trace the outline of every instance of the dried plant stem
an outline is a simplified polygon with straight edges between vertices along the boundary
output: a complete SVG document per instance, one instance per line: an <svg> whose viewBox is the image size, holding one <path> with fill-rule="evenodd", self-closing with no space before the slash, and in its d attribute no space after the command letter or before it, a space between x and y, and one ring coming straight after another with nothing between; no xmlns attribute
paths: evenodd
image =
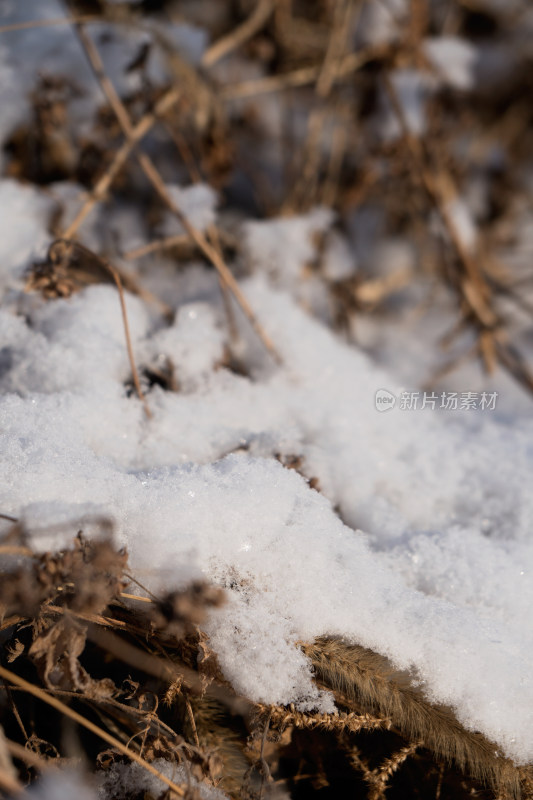
<svg viewBox="0 0 533 800"><path fill-rule="evenodd" d="M27 743L29 737L25 727L14 699L12 690L4 680L4 686L10 707L24 739Z"/></svg>
<svg viewBox="0 0 533 800"><path fill-rule="evenodd" d="M159 195L179 220L191 238L213 265L238 302L247 318L268 351L277 363L281 363L281 359L272 341L258 321L252 309L234 277L221 256L197 228L192 225L170 195L161 177L155 168L151 160L144 154L137 154L138 159L144 171Z"/></svg>
<svg viewBox="0 0 533 800"><path fill-rule="evenodd" d="M350 19L352 12L354 0L344 0L344 2L338 2L334 7L334 17L327 49L316 85L316 92L319 97L324 98L328 96L334 83L345 52L350 28Z"/></svg>
<svg viewBox="0 0 533 800"><path fill-rule="evenodd" d="M322 64L308 66L278 75L246 81L236 84L231 84L221 87L220 96L222 100L227 101L249 97L256 97L257 95L305 86L315 82L322 71ZM359 69L371 60L383 58L391 51L390 45L377 45L365 47L358 51L344 56L337 65L335 72L335 80L341 80Z"/></svg>
<svg viewBox="0 0 533 800"><path fill-rule="evenodd" d="M231 343L235 345L238 340L238 330L231 302L229 291L226 284L219 274L219 283L221 291L225 313L226 315ZM215 225L211 225L208 231L209 239L221 257L222 255L222 248L219 231Z"/></svg>
<svg viewBox="0 0 533 800"><path fill-rule="evenodd" d="M10 774L6 769L0 766L0 788L4 791L11 795L18 795L22 793L24 788L18 779Z"/></svg>
<svg viewBox="0 0 533 800"><path fill-rule="evenodd" d="M335 714L321 713L314 713L310 714L297 711L292 705L288 708L283 706L258 704L256 707L261 716L268 716L272 727L278 729L283 729L289 726L293 726L300 729L307 729L311 730L318 729L340 733L344 732L357 733L363 730L369 730L386 729L390 727L390 720L385 717L377 717L370 714L361 714L340 712Z"/></svg>
<svg viewBox="0 0 533 800"><path fill-rule="evenodd" d="M146 603L151 604L154 602L149 598L129 593L121 592L119 596L128 599Z"/></svg>
<svg viewBox="0 0 533 800"><path fill-rule="evenodd" d="M497 324L497 318L490 304L490 291L488 285L482 276L479 266L464 244L451 217L441 188L442 176L434 174L426 165L426 156L423 142L411 133L403 109L390 79L386 75L385 84L395 113L400 125L412 160L428 196L441 219L454 249L464 270L464 274L460 280L461 292L471 311L481 327L491 329Z"/></svg>
<svg viewBox="0 0 533 800"><path fill-rule="evenodd" d="M302 644L303 652L310 657L318 677L324 685L336 692L341 692L346 702L369 712L390 717L392 724L403 736L416 741L420 741L438 757L447 761L453 761L462 769L478 779L490 783L493 787L506 789L514 798L519 796L518 774L514 765L499 752L496 746L482 735L466 730L458 721L450 708L430 704L411 684L408 676L394 669L387 659L372 651L356 645L348 645L337 639L321 639L312 644Z"/></svg>
<svg viewBox="0 0 533 800"><path fill-rule="evenodd" d="M236 27L227 35L223 37L213 44L204 54L202 60L202 66L206 68L210 68L221 59L232 51L241 46L259 31L265 24L269 18L273 10L274 5L273 0L259 0L252 14L240 25Z"/></svg>
<svg viewBox="0 0 533 800"><path fill-rule="evenodd" d="M122 254L125 260L135 260L156 252L163 252L178 247L182 247L186 245L190 242L190 237L186 234L180 234L156 240L126 252Z"/></svg>
<svg viewBox="0 0 533 800"><path fill-rule="evenodd" d="M114 280L118 290L122 314L128 354L134 385L137 392L138 396L142 403L147 417L151 418L152 414L148 405L140 383L139 377L135 362L132 345L124 293L120 276L117 271L109 264L106 265Z"/></svg>
<svg viewBox="0 0 533 800"><path fill-rule="evenodd" d="M167 132L173 140L188 171L190 179L194 183L198 183L202 181L202 177L199 166L197 164L193 153L184 135L174 126L165 121L165 128Z"/></svg>
<svg viewBox="0 0 533 800"><path fill-rule="evenodd" d="M80 15L72 18L64 17L49 19L32 20L0 26L0 34L43 27L48 27L66 25L70 25L74 22L79 23L101 22L102 17L93 15Z"/></svg>
<svg viewBox="0 0 533 800"><path fill-rule="evenodd" d="M152 714L148 714L132 706L120 702L110 697L102 697L94 696L88 697L75 691L55 689L51 690L49 688L48 693L61 697L74 698L86 703L91 706L106 707L106 713L112 717L112 710L119 711L127 716L133 717L143 722L148 722L148 729L153 730L157 733L164 732L172 740L179 740L179 735L169 726L158 717ZM49 762L45 761L40 756L43 766L47 766ZM12 687L18 691L23 691L16 687ZM53 761L49 765L54 766Z"/></svg>
<svg viewBox="0 0 533 800"><path fill-rule="evenodd" d="M185 797L185 790L169 779L136 753L126 746L119 740L57 699L35 685L23 679L14 673L0 666L0 676L47 704L84 727L135 762L159 779L180 797Z"/></svg>
<svg viewBox="0 0 533 800"><path fill-rule="evenodd" d="M302 163L299 172L299 177L283 206L283 211L287 212L313 205L315 197L315 192L319 175L319 169L321 154L321 139L329 113L326 107L316 106L310 113L307 122L307 134L303 149Z"/></svg>
<svg viewBox="0 0 533 800"><path fill-rule="evenodd" d="M26 617L16 615L8 618L4 620L0 625L0 632L7 630L17 624L21 622L27 622Z"/></svg>
<svg viewBox="0 0 533 800"><path fill-rule="evenodd" d="M122 256L125 260L135 260L144 256L169 250L188 247L191 248L195 246L191 241L191 237L185 233L154 240L146 244L123 253ZM236 239L225 231L221 230L215 226L211 227L216 230L216 236L219 241L230 247L235 248L237 245Z"/></svg>
<svg viewBox="0 0 533 800"><path fill-rule="evenodd" d="M20 744L9 739L5 739L6 747L12 758L15 758L37 769L42 772L53 769L57 769L57 765L55 764L53 759L46 759L34 751L27 748Z"/></svg>
<svg viewBox="0 0 533 800"><path fill-rule="evenodd" d="M389 77L385 75L385 86L403 133L410 156L424 188L429 198L440 217L462 268L457 279L457 286L466 307L475 321L479 331L477 347L486 371L491 374L497 362L529 391L533 391L533 376L528 365L519 353L510 346L502 343L501 338L502 334L501 319L495 311L490 283L483 273L477 260L464 244L450 214L443 187L451 185L451 178L440 171L434 172L428 166L428 154L425 142L413 135L409 129L404 112L393 85ZM457 197L457 190L452 186L452 196Z"/></svg>
<svg viewBox="0 0 533 800"><path fill-rule="evenodd" d="M186 708L189 721L193 735L194 742L197 747L200 747L200 744L196 724L192 707L190 701L187 696L185 699Z"/></svg>
<svg viewBox="0 0 533 800"><path fill-rule="evenodd" d="M164 94L155 106L153 111L144 115L140 121L131 129L131 133L115 155L110 165L94 187L84 204L80 209L74 219L62 235L63 238L70 239L74 237L80 225L94 207L104 198L116 177L134 149L147 134L161 115L168 111L179 99L180 94L176 89L172 88Z"/></svg>
<svg viewBox="0 0 533 800"><path fill-rule="evenodd" d="M34 555L33 551L29 548L21 546L2 545L0 548L0 555L11 555L30 556L30 557Z"/></svg>
<svg viewBox="0 0 533 800"><path fill-rule="evenodd" d="M379 767L371 771L367 771L364 776L366 781L370 784L370 788L368 796L368 800L384 800L389 781L392 776L406 760L410 756L423 744L419 741L407 745L396 752L389 758L385 759Z"/></svg>
<svg viewBox="0 0 533 800"><path fill-rule="evenodd" d="M332 138L332 142L326 176L321 189L321 204L327 207L334 207L337 197L342 165L348 142L348 124L340 124L335 127Z"/></svg>
<svg viewBox="0 0 533 800"><path fill-rule="evenodd" d="M323 102L312 109L307 121L307 133L300 175L284 205L286 211L311 206L316 200L322 155L321 138L330 114L331 110L325 102L330 94L345 53L352 12L353 0L344 0L338 2L334 8L334 16L327 49L317 79L315 89L317 95Z"/></svg>
<svg viewBox="0 0 533 800"><path fill-rule="evenodd" d="M11 757L2 726L0 724L0 788L12 794L17 794L21 792L23 787L18 780L15 768L12 763Z"/></svg>
<svg viewBox="0 0 533 800"><path fill-rule="evenodd" d="M164 182L152 161L145 153L137 152L136 157L145 174L160 197L167 206L178 219L191 238L213 265L235 297L252 326L268 351L277 363L281 363L281 359L272 342L259 323L233 275L216 249L208 242L204 236L189 220L171 196ZM134 131L127 111L106 74L100 57L92 41L85 31L82 25L75 25L76 29L94 72L110 104L125 135L129 139Z"/></svg>
<svg viewBox="0 0 533 800"><path fill-rule="evenodd" d="M89 638L106 651L122 661L157 678L170 683L178 679L186 683L190 690L201 695L206 694L222 703L236 714L248 714L251 708L251 703L243 698L236 696L223 686L215 684L206 685L205 681L200 674L184 665L175 663L169 659L165 660L142 650L130 644L109 631L95 626L90 626L88 634Z"/></svg>

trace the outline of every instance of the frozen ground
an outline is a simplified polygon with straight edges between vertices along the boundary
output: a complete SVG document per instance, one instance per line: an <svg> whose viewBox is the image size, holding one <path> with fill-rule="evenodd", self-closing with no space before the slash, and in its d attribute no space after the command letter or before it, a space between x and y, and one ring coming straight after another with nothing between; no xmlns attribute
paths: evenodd
<svg viewBox="0 0 533 800"><path fill-rule="evenodd" d="M150 420L130 385L131 377L117 292L111 285L90 286L67 299L48 301L22 291L24 269L51 239L47 226L60 185L43 192L6 177L0 181L0 393L0 512L21 518L39 548L65 545L65 535L49 533L57 523L90 521L102 514L114 518L117 540L127 546L136 575L154 591L183 585L198 574L227 588L228 604L213 613L206 628L223 670L235 689L255 701L296 704L302 709L333 710L333 699L314 685L309 664L295 643L334 634L388 656L400 668L406 668L430 700L451 705L466 728L481 731L519 763L533 760L533 633L530 620L533 597L533 425L528 397L500 374L488 381L473 366L456 373L423 408L404 408L426 372L427 345L451 321L444 304L442 314L382 332L374 322L363 332L373 344L374 359L330 331L319 280L300 281L302 266L313 254L312 233L331 231L335 215L318 207L302 218L238 223L253 274L240 285L282 357L281 367L268 356L235 306L239 341L232 343L218 283L211 269L192 262L174 278L165 259L154 257L145 269L146 286L166 299L175 314L170 325L148 304L128 294L127 305L136 362L145 368L173 364L179 392L146 386ZM200 186L190 194L174 189L200 228L217 218L213 190ZM348 240L335 231L328 256L329 270L341 275L357 268ZM474 54L454 43L458 59L447 80L467 85ZM137 219L123 210L121 222L125 242L137 235ZM396 406L384 413L375 406L379 389L395 394ZM458 409L442 410L442 392L458 391ZM2 49L2 70L14 78L13 53ZM85 242L98 247L98 225L85 226ZM442 66L442 43L428 43L429 56ZM63 47L58 70L80 55ZM228 348L239 358L244 374L230 368ZM477 408L467 408L467 392L475 392ZM164 234L176 233L169 221ZM16 80L31 80L23 70ZM58 10L43 2L51 16ZM301 474L287 466L296 461Z"/></svg>

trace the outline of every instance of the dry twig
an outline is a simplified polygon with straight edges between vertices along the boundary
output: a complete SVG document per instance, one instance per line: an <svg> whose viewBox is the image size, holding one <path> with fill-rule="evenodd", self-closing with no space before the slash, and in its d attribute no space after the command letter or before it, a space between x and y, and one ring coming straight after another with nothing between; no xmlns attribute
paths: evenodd
<svg viewBox="0 0 533 800"><path fill-rule="evenodd" d="M17 686L76 722L138 764L169 787L176 794L181 797L185 796L185 790L169 779L149 763L115 737L66 705L37 686L20 677L16 674L0 666L0 676L10 683Z"/></svg>
<svg viewBox="0 0 533 800"><path fill-rule="evenodd" d="M135 148L148 133L158 119L174 106L181 94L175 89L170 88L156 104L152 112L146 113L136 125L132 128L131 133L115 155L111 163L99 180L73 220L62 234L62 238L67 239L73 238L81 224L97 203L101 202L105 197L113 182Z"/></svg>
<svg viewBox="0 0 533 800"><path fill-rule="evenodd" d="M152 161L145 153L137 152L136 156L142 169L159 196L180 222L191 238L218 271L222 279L234 295L246 316L268 351L277 363L281 363L281 359L273 343L260 324L233 275L220 255L204 236L189 220L171 196L164 182ZM75 26L92 68L115 114L124 134L129 140L133 133L133 128L127 111L106 74L100 57L96 48L81 24Z"/></svg>
<svg viewBox="0 0 533 800"><path fill-rule="evenodd" d="M248 19L234 29L228 34L209 47L202 59L202 65L207 68L211 67L221 59L243 44L258 32L265 24L272 13L274 4L273 0L258 0L256 7Z"/></svg>

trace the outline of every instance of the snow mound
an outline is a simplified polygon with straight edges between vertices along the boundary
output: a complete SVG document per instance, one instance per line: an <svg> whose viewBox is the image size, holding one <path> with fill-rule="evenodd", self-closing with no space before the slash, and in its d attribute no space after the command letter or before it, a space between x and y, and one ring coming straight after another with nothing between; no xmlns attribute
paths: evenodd
<svg viewBox="0 0 533 800"><path fill-rule="evenodd" d="M207 629L226 676L238 691L257 701L298 704L302 708L334 709L332 698L314 686L309 663L296 644L323 635L338 635L388 656L400 668L410 670L429 699L453 706L464 725L483 732L519 762L532 759L533 637L524 622L533 594L528 575L532 568L531 421L518 421L513 428L493 414L456 417L395 409L383 415L375 407L376 390L400 391L393 379L300 310L288 295L268 287L262 279L251 280L243 287L284 357L284 367L274 367L243 327L249 376L237 375L218 360L225 342L214 282L211 302L183 304L173 327L155 328L138 298L128 298L134 346L143 359L158 354L176 359L185 387L177 394L154 387L147 397L154 417L147 419L138 400L126 390L129 367L120 338L120 311L114 287L94 286L71 298L39 305L26 321L9 308L0 314L7 355L0 383L2 485L0 503L3 512L21 515L29 527L40 521L34 540L39 548L65 544L65 533L52 536L48 524L105 515L115 518L119 541L127 546L137 573L154 588L173 587L198 574L227 588L228 603L211 616ZM278 463L299 455L307 479L315 478L322 493L313 490L305 478Z"/></svg>

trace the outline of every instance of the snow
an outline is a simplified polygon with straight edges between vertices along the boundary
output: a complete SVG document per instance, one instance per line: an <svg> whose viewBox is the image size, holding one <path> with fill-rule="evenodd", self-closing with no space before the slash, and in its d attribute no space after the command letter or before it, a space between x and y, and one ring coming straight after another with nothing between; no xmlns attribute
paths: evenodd
<svg viewBox="0 0 533 800"><path fill-rule="evenodd" d="M533 549L528 541L533 511L530 492L532 423L525 420L513 427L495 417L450 419L396 409L384 415L374 408L374 392L382 386L398 392L393 379L302 312L288 296L255 277L243 287L281 351L286 366L275 369L246 332L253 375L248 378L214 367L225 338L213 305L189 303L180 309L174 327L151 331L150 318L139 299L129 298L133 342L138 352L164 353L182 367L186 390L177 394L154 389L148 396L154 419L147 420L136 397L126 397L123 384L130 368L121 341L121 318L114 288L93 286L69 299L40 304L31 316L31 328L9 310L0 315L11 360L1 380L3 486L0 503L3 511L49 524L98 514L115 518L118 540L127 545L138 574L156 589L198 572L227 588L228 604L212 616L207 628L225 674L239 692L263 702L297 702L301 708L333 709L332 699L313 685L309 665L295 643L324 634L340 635L390 656L399 667L413 669L429 698L453 705L466 726L482 730L517 760L531 759L532 639L523 626L524 612L533 599L528 574L533 563ZM302 477L274 460L273 454L302 454L307 477L317 477L323 494L313 491ZM35 538L39 548L65 543L65 530L53 540L41 529ZM339 507L344 525L332 507Z"/></svg>
<svg viewBox="0 0 533 800"><path fill-rule="evenodd" d="M407 5L406 0L383 0L383 2L375 3L365 3L362 7L359 25L357 31L357 40L366 45L380 44L393 41L399 36L400 26L407 13Z"/></svg>
<svg viewBox="0 0 533 800"><path fill-rule="evenodd" d="M132 792L145 792L147 796L159 797L167 789L167 785L162 781L149 773L141 766L135 763L126 764L116 763L102 775L97 797L101 800L120 800L131 796ZM152 764L155 768L171 780L180 785L190 785L192 789L197 791L200 800L227 800L227 795L220 790L206 783L200 783L191 775L187 771L186 766L178 766L162 759L155 759Z"/></svg>
<svg viewBox="0 0 533 800"><path fill-rule="evenodd" d="M72 770L51 770L43 774L41 778L20 796L26 800L71 800L74 796L80 800L121 800L141 791L153 797L159 797L167 788L166 783L149 773L140 765L136 763L123 764L115 763L104 773L98 773L89 782L89 777ZM202 800L226 800L227 795L220 790L206 783L201 783L188 773L186 766L177 766L161 758L153 761L153 767L175 783L193 788Z"/></svg>
<svg viewBox="0 0 533 800"><path fill-rule="evenodd" d="M466 250L472 252L474 251L477 241L477 232L475 222L469 207L462 198L456 198L448 203L445 210L457 236Z"/></svg>
<svg viewBox="0 0 533 800"><path fill-rule="evenodd" d="M445 85L464 90L472 88L475 82L474 75L474 69L477 56L476 49L469 43L457 37L447 36L441 36L437 38L427 38L424 43L424 51Z"/></svg>
<svg viewBox="0 0 533 800"><path fill-rule="evenodd" d="M174 184L170 184L166 188L172 200L185 214L190 223L201 230L206 229L215 222L215 213L217 198L215 191L206 184L199 183L184 188ZM162 235L167 236L179 235L184 233L183 226L169 211L165 211L165 217L160 231Z"/></svg>
<svg viewBox="0 0 533 800"><path fill-rule="evenodd" d="M0 180L0 206L2 210L0 217L0 262L3 266L0 270L0 291L15 283L19 279L30 258L43 255L46 246L52 240L47 230L47 224L54 208L54 202L32 187L21 184L17 181L9 179Z"/></svg>
<svg viewBox="0 0 533 800"><path fill-rule="evenodd" d="M409 132L416 136L420 136L426 132L426 103L434 86L434 82L431 76L418 70L410 68L395 69L391 74L391 83L397 99L402 111L405 124ZM383 89L380 100L381 104L381 113L377 115L375 123L376 129L384 140L392 140L402 135L403 129L388 94Z"/></svg>
<svg viewBox="0 0 533 800"><path fill-rule="evenodd" d="M262 221L247 222L244 226L245 245L250 259L255 267L266 273L280 286L294 289L300 282L306 265L315 259L315 248L313 244L313 236L323 234L329 227L333 218L333 211L323 208L318 208L305 215Z"/></svg>
<svg viewBox="0 0 533 800"><path fill-rule="evenodd" d="M385 237L380 206L370 203L350 213L345 234L331 210L320 206L298 216L240 222L243 259L232 266L252 307L282 356L283 365L275 365L233 303L239 341L233 343L215 271L198 262L176 266L157 256L146 261L141 282L173 307L172 323L135 295L125 297L134 354L139 367L173 369L177 392L145 384L150 419L133 391L118 295L113 285L92 285L67 298L48 301L21 292L24 269L50 244L49 221L61 198L75 214L82 187L64 183L38 190L6 177L0 183L0 510L20 518L39 550L68 544L80 525L98 535L98 518L112 519L117 543L127 547L135 574L154 591L175 588L200 575L226 588L227 603L212 613L205 627L227 680L249 699L334 711L333 697L314 684L310 664L296 643L332 634L378 651L408 671L429 700L451 705L467 728L482 731L518 763L533 760L533 634L528 619L533 601L533 494L533 422L522 398L500 377L488 385L472 367L460 373L459 391L499 391L495 411L407 411L398 404L385 414L376 409L375 392L418 391L429 342L437 340L450 323L449 313L391 331L380 319L381 362L328 329L329 313L325 283L354 277L364 269L378 276L413 267L415 255L408 239ZM472 87L477 52L461 39L442 38L425 42L426 54L440 76L412 68L394 69L391 78L412 134L426 131L426 100L440 82L462 91ZM48 37L37 31L17 33L20 51L35 46L36 60L75 77L82 89L76 120L88 119L99 99L80 49L68 31L57 29ZM166 187L192 224L204 231L219 218L217 193L206 184L170 184ZM135 77L123 73L132 50L147 36L119 31L102 48L107 71L122 92L135 90ZM395 39L405 2L365 4L362 26L370 43ZM0 48L0 99L12 104L14 74L22 95L33 83L35 69ZM466 250L474 252L478 243L477 219L465 198L457 197L446 209ZM109 214L124 247L145 241L144 219L125 204ZM108 778L116 792L130 784L154 790L152 781L134 765L113 767ZM373 121L387 142L402 131L384 94ZM48 776L29 795L42 800L72 795L66 775L61 786ZM525 208L514 256L529 264L531 215ZM87 221L82 239L99 250L102 209ZM183 233L182 226L166 211L156 232L165 236ZM201 57L206 37L196 29L194 41L183 31L195 61ZM26 117L25 103L0 128L2 138ZM27 19L30 6L22 1L9 19ZM59 3L43 3L43 16L58 16ZM175 781L187 778L170 764L160 764ZM215 788L199 786L203 798L223 797ZM154 61L151 80L162 81L163 68ZM297 456L303 475L283 466ZM231 368L230 350L245 370Z"/></svg>
<svg viewBox="0 0 533 800"><path fill-rule="evenodd" d="M79 775L75 770L53 770L44 773L37 783L28 788L21 796L27 800L71 800L74 796L80 800L96 800L97 794L86 784L84 776Z"/></svg>

